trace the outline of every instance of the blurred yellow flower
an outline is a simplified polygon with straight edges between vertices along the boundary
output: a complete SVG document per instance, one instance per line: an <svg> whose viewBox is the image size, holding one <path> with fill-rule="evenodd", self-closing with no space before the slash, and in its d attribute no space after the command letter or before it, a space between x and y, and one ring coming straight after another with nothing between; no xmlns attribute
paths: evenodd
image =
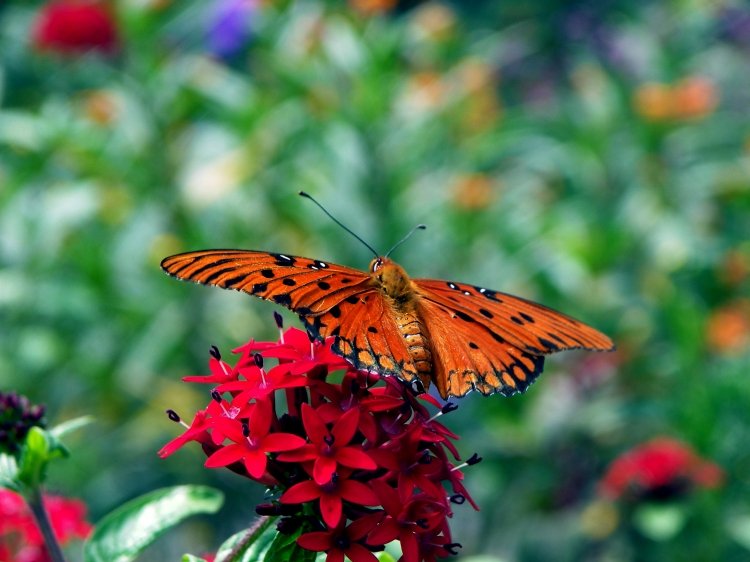
<svg viewBox="0 0 750 562"><path fill-rule="evenodd" d="M356 10L367 15L371 15L388 11L396 5L396 0L349 0L350 6Z"/></svg>
<svg viewBox="0 0 750 562"><path fill-rule="evenodd" d="M416 31L421 38L434 41L441 41L449 38L454 34L456 27L456 14L450 6L437 2L428 2L415 10L413 18L413 23Z"/></svg>
<svg viewBox="0 0 750 562"><path fill-rule="evenodd" d="M647 83L639 86L636 90L633 101L635 112L648 121L664 121L670 119L673 114L673 103L672 90L668 85L659 83Z"/></svg>
<svg viewBox="0 0 750 562"><path fill-rule="evenodd" d="M83 111L86 117L91 121L102 126L109 126L119 117L122 111L122 105L116 94L111 91L105 90L95 90L85 94L83 100Z"/></svg>
<svg viewBox="0 0 750 562"><path fill-rule="evenodd" d="M750 299L738 299L712 312L708 319L706 330L706 337L708 345L714 352L728 355L737 354L747 349L750 344Z"/></svg>
<svg viewBox="0 0 750 562"><path fill-rule="evenodd" d="M495 198L497 189L492 179L485 175L481 174L471 174L457 178L452 187L452 197L455 204L459 207L465 210L481 210L487 208Z"/></svg>
<svg viewBox="0 0 750 562"><path fill-rule="evenodd" d="M612 502L604 500L595 500L586 507L581 514L580 519L580 524L582 532L586 535L597 540L605 538L614 532L619 523L619 515L615 506Z"/></svg>
<svg viewBox="0 0 750 562"><path fill-rule="evenodd" d="M421 112L433 110L444 103L446 95L446 89L440 74L432 71L423 71L412 74L408 79L401 101L404 106L404 110L408 115L413 111Z"/></svg>

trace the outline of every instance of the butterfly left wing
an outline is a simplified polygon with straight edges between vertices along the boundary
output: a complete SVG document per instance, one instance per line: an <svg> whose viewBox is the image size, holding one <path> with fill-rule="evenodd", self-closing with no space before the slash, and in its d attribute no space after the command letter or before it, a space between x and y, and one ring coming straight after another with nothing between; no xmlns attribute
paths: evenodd
<svg viewBox="0 0 750 562"><path fill-rule="evenodd" d="M162 261L161 266L170 275L182 279L244 292L286 307L298 314L313 335L318 338L335 337L333 351L344 357L357 368L401 377L408 381L416 377L416 370L390 310L380 291L370 283L370 276L360 271L340 265L302 257L273 253L243 250L205 250L171 256Z"/></svg>
<svg viewBox="0 0 750 562"><path fill-rule="evenodd" d="M606 335L566 315L519 297L474 286L445 281L419 279L415 281L420 297L421 316L426 326L436 357L434 363L435 384L442 395L462 396L474 388L483 394L498 392L508 395L525 390L541 373L545 354L571 349L611 350L615 346Z"/></svg>

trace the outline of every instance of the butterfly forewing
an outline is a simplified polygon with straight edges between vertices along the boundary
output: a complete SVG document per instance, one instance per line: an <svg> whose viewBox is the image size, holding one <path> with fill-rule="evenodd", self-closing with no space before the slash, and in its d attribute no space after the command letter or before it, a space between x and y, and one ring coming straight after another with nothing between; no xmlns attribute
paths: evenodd
<svg viewBox="0 0 750 562"><path fill-rule="evenodd" d="M497 344L509 344L529 354L538 355L573 349L584 349L606 351L614 349L613 341L604 334L568 316L544 306L512 295L469 285L439 280L417 279L415 282L423 299L451 311L456 321L455 325L484 335Z"/></svg>
<svg viewBox="0 0 750 562"><path fill-rule="evenodd" d="M239 250L210 250L185 253L165 258L160 265L168 274L182 279L244 292L282 305L301 315L308 315L324 313L333 309L347 298L366 292L374 292L367 284L370 276L354 269L317 260L274 253Z"/></svg>

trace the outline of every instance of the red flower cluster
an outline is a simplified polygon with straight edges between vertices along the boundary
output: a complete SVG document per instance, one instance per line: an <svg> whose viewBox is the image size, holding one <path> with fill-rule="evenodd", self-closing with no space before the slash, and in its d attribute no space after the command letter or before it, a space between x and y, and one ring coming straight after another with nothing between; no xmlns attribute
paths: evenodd
<svg viewBox="0 0 750 562"><path fill-rule="evenodd" d="M185 377L186 381L214 384L211 403L197 414L186 432L166 445L159 453L164 458L189 441L199 441L207 455L206 467L227 467L269 487L278 493L276 501L255 508L260 515L283 515L278 528L285 532L303 532L296 541L305 549L327 552L328 562L348 557L355 562L376 561L373 551L383 550L384 545L397 539L401 543L404 562L431 561L454 553L460 545L452 541L447 520L452 514L451 504L467 501L477 508L462 483L461 467L481 461L476 455L462 465L452 440L459 438L435 419L456 408L449 403L442 407L430 395L415 396L408 386L393 378L353 370L347 362L331 352L332 337L324 343L312 341L305 332L293 328L282 333L279 343L250 342L234 351L241 356L234 367L221 360L217 348L211 348L210 377ZM269 369L264 366L266 358L277 358L278 364ZM440 409L432 416L425 403ZM344 370L343 376L329 377L330 372ZM169 410L169 418L179 422L179 416ZM443 486L446 482L452 487L450 495Z"/></svg>
<svg viewBox="0 0 750 562"><path fill-rule="evenodd" d="M600 490L603 495L613 499L622 498L635 499L666 500L678 497L693 487L714 488L721 484L724 472L714 463L702 459L688 446L677 440L665 437L660 437L630 450L613 461L600 484Z"/></svg>
<svg viewBox="0 0 750 562"><path fill-rule="evenodd" d="M37 49L67 54L73 54L94 51L110 54L114 53L119 45L117 26L110 10L97 0L57 0L46 4L37 15L33 31L33 43Z"/></svg>
<svg viewBox="0 0 750 562"><path fill-rule="evenodd" d="M32 515L29 511L23 498L17 493L0 488L0 559L4 562L47 562L51 560L44 545L44 541ZM74 539L85 539L91 531L91 525L85 521L86 507L81 501L46 494L43 500L56 537L62 545Z"/></svg>

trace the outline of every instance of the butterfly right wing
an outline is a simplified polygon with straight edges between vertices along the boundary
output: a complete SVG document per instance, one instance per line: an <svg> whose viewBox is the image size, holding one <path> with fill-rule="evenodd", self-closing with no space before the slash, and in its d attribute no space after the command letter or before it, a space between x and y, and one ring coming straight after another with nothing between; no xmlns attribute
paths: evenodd
<svg viewBox="0 0 750 562"><path fill-rule="evenodd" d="M283 306L298 314L312 334L318 338L335 337L334 352L346 358L355 368L400 377L408 381L416 375L416 370L394 318L393 312L380 290L370 284L370 276L355 269L313 259L274 253L242 250L205 250L171 256L162 261L161 266L169 275L185 280L241 291Z"/></svg>

